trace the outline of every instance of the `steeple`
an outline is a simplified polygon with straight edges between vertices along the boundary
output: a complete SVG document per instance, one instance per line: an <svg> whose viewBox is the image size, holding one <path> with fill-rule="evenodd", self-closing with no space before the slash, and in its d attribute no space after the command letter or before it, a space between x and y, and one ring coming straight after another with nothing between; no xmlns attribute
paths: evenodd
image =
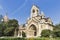
<svg viewBox="0 0 60 40"><path fill-rule="evenodd" d="M42 10L41 13L42 18L45 18L44 12Z"/></svg>
<svg viewBox="0 0 60 40"><path fill-rule="evenodd" d="M31 18L39 15L40 11L38 7L35 5L33 5L31 9Z"/></svg>
<svg viewBox="0 0 60 40"><path fill-rule="evenodd" d="M3 19L4 19L4 22L8 22L8 18L7 13L6 13Z"/></svg>

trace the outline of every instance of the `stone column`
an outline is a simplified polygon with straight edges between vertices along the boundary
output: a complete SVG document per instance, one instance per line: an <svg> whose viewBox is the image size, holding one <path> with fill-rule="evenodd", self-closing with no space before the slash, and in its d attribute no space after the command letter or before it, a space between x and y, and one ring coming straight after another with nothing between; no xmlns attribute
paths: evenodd
<svg viewBox="0 0 60 40"><path fill-rule="evenodd" d="M22 31L18 31L18 37L22 37Z"/></svg>
<svg viewBox="0 0 60 40"><path fill-rule="evenodd" d="M18 36L19 38L19 34L20 34L18 30Z"/></svg>
<svg viewBox="0 0 60 40"><path fill-rule="evenodd" d="M22 30L21 33L20 37L22 37Z"/></svg>

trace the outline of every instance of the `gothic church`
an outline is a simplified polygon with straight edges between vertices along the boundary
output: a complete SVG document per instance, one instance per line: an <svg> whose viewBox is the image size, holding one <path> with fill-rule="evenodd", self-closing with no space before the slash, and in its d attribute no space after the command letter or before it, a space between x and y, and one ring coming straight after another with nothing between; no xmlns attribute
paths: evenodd
<svg viewBox="0 0 60 40"><path fill-rule="evenodd" d="M22 37L22 33L24 32L27 38L28 37L36 37L41 36L41 34L42 30L47 29L51 30L52 32L53 28L52 26L53 24L50 18L48 17L46 18L43 12L39 10L39 8L35 5L33 5L31 9L31 14L27 21L25 25L25 27L24 27L21 25L20 25L18 33L18 37Z"/></svg>

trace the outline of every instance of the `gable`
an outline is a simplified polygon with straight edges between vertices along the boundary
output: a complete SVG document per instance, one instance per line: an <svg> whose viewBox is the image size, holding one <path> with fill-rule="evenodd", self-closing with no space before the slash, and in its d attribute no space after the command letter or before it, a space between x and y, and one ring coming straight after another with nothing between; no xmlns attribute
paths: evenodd
<svg viewBox="0 0 60 40"><path fill-rule="evenodd" d="M28 25L32 23L37 23L39 22L35 19L33 18L27 21L27 23Z"/></svg>

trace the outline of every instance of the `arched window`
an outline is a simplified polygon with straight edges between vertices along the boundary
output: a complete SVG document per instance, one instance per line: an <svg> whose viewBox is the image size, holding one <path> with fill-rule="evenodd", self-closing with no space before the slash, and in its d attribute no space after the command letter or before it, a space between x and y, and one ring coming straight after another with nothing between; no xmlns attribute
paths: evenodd
<svg viewBox="0 0 60 40"><path fill-rule="evenodd" d="M35 12L34 8L32 12L35 13Z"/></svg>

